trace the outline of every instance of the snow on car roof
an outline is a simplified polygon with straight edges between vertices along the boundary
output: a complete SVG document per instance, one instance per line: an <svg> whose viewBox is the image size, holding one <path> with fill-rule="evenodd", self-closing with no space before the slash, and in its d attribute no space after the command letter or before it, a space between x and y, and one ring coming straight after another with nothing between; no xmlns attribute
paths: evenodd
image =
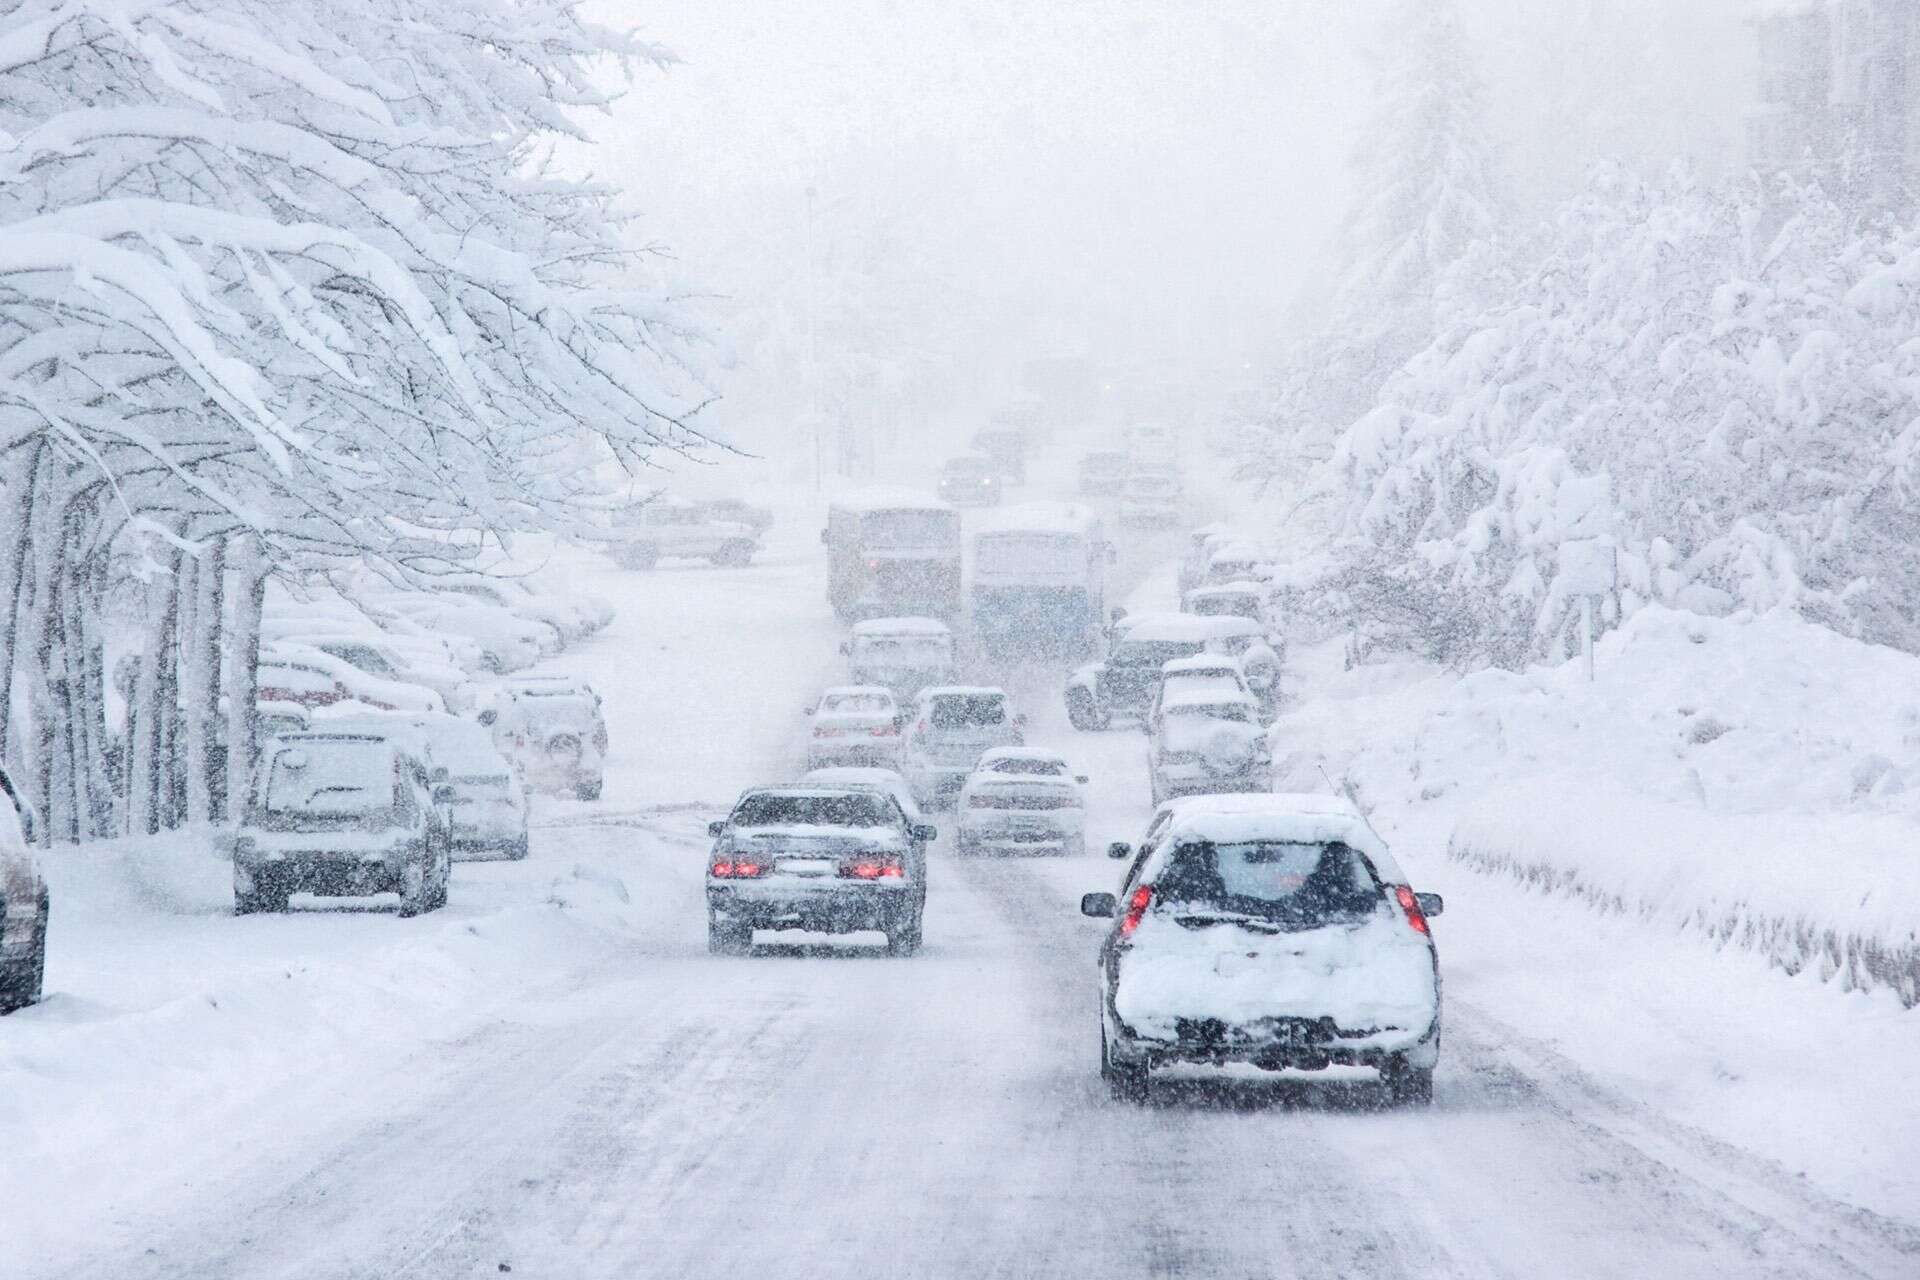
<svg viewBox="0 0 1920 1280"><path fill-rule="evenodd" d="M859 636L888 635L928 635L951 636L951 630L946 624L935 619L920 617L890 617L864 620L853 624L852 633Z"/></svg>
<svg viewBox="0 0 1920 1280"><path fill-rule="evenodd" d="M1098 527L1100 522L1098 514L1090 508L1079 504L1054 502L1028 502L984 513L977 529L977 535L997 533L1030 532L1083 535Z"/></svg>
<svg viewBox="0 0 1920 1280"><path fill-rule="evenodd" d="M983 766L994 762L1018 760L1066 765L1064 757L1056 753L1035 748L1013 747L1001 747L986 751L979 757L978 765Z"/></svg>
<svg viewBox="0 0 1920 1280"><path fill-rule="evenodd" d="M1126 620L1123 639L1130 642L1192 643L1202 642L1221 634L1214 625L1216 619L1187 614L1155 614L1136 622L1131 619Z"/></svg>
<svg viewBox="0 0 1920 1280"><path fill-rule="evenodd" d="M1162 664L1163 676L1169 676L1194 673L1239 672L1241 668L1238 659L1229 655L1202 654L1169 660Z"/></svg>
<svg viewBox="0 0 1920 1280"><path fill-rule="evenodd" d="M1259 596L1264 594L1264 590L1259 584L1242 580L1229 583L1208 585L1196 587L1188 592L1188 599L1203 598L1217 598L1229 596Z"/></svg>
<svg viewBox="0 0 1920 1280"><path fill-rule="evenodd" d="M1244 561L1252 562L1262 559L1264 554L1259 547L1245 542L1227 542L1215 548L1210 557L1210 564L1223 564Z"/></svg>
<svg viewBox="0 0 1920 1280"><path fill-rule="evenodd" d="M1181 681L1169 686L1161 701L1162 710L1192 707L1225 706L1254 706L1256 701L1237 682L1225 678L1223 672L1205 681Z"/></svg>
<svg viewBox="0 0 1920 1280"><path fill-rule="evenodd" d="M830 509L859 514L888 510L920 510L951 511L949 505L921 491L903 487L873 487L850 491L830 501Z"/></svg>
<svg viewBox="0 0 1920 1280"><path fill-rule="evenodd" d="M1251 793L1180 798L1164 802L1159 812L1170 815L1168 836L1188 836L1216 842L1259 840L1307 843L1342 842L1366 854L1383 880L1391 884L1409 883L1384 841L1345 797L1308 793ZM1172 840L1162 840L1162 848L1170 847Z"/></svg>
<svg viewBox="0 0 1920 1280"><path fill-rule="evenodd" d="M988 686L939 686L923 689L918 696L924 698L951 696L994 697L1006 698L1006 694L1003 688Z"/></svg>
<svg viewBox="0 0 1920 1280"><path fill-rule="evenodd" d="M884 685L847 685L829 687L823 690L821 696L822 700L830 698L869 696L892 699L892 691Z"/></svg>
<svg viewBox="0 0 1920 1280"><path fill-rule="evenodd" d="M890 788L905 785L905 778L897 771L880 767L833 766L808 771L799 782L803 785L876 785Z"/></svg>

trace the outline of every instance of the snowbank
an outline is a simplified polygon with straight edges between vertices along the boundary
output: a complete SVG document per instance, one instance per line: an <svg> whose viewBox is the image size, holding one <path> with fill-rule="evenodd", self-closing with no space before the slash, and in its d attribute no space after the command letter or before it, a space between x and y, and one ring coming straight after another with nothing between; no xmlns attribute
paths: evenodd
<svg viewBox="0 0 1920 1280"><path fill-rule="evenodd" d="M1764 954L1792 973L1809 968L1850 988L1889 986L1913 1005L1920 968L1920 744L1920 658L1850 640L1781 612L1716 619L1649 607L1601 642L1593 685L1578 662L1516 674L1491 670L1457 680L1421 666L1362 668L1274 728L1274 749L1281 785L1315 782L1321 765L1353 782L1370 802L1442 812L1453 825L1449 848L1455 859L1605 907L1645 913Z"/></svg>

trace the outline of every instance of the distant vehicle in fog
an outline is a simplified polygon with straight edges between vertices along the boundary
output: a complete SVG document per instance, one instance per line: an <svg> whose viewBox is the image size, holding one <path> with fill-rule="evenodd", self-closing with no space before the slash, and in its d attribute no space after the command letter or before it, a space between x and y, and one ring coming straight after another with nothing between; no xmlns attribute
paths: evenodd
<svg viewBox="0 0 1920 1280"><path fill-rule="evenodd" d="M45 962L51 899L31 848L36 835L33 813L6 773L0 769L0 1015L37 1002L43 994Z"/></svg>
<svg viewBox="0 0 1920 1280"><path fill-rule="evenodd" d="M1156 804L1177 796L1267 792L1272 788L1272 764L1259 702L1243 687L1218 678L1168 680L1151 713L1149 759L1152 800Z"/></svg>
<svg viewBox="0 0 1920 1280"><path fill-rule="evenodd" d="M745 566L759 549L759 530L747 523L720 518L709 505L664 496L654 498L626 510L617 521L617 539L613 545L613 556L626 569L649 570L663 559L702 559L718 566Z"/></svg>
<svg viewBox="0 0 1920 1280"><path fill-rule="evenodd" d="M809 718L806 763L809 770L837 766L895 768L899 763L902 713L891 691L884 686L867 684L828 688L806 713Z"/></svg>
<svg viewBox="0 0 1920 1280"><path fill-rule="evenodd" d="M551 794L570 794L581 800L598 800L602 794L605 757L609 744L600 696L585 681L564 677L531 677L505 683L491 695L477 718L491 732L495 745L533 790Z"/></svg>
<svg viewBox="0 0 1920 1280"><path fill-rule="evenodd" d="M950 803L984 754L993 748L1023 745L1024 717L1013 713L1004 690L992 687L943 686L923 690L915 699L907 721L902 770L924 809L940 808Z"/></svg>
<svg viewBox="0 0 1920 1280"><path fill-rule="evenodd" d="M938 494L941 499L957 507L987 507L1000 505L1003 498L1003 483L999 470L993 460L982 455L969 454L948 459L943 465L937 487Z"/></svg>
<svg viewBox="0 0 1920 1280"><path fill-rule="evenodd" d="M950 505L907 490L874 488L842 496L830 505L827 525L821 536L829 552L829 599L840 620L904 616L957 617L961 606L962 576L962 540L959 514Z"/></svg>
<svg viewBox="0 0 1920 1280"><path fill-rule="evenodd" d="M1334 1066L1372 1067L1390 1098L1412 1106L1429 1103L1441 1038L1440 975L1429 920L1444 908L1438 895L1415 893L1381 839L1346 802L1326 795L1257 795L1175 800L1159 808L1138 847L1117 843L1109 852L1130 862L1119 894L1087 893L1081 914L1113 921L1100 950L1101 1076L1117 1099L1145 1101L1153 1072L1164 1067L1247 1065L1265 1069L1319 1072Z"/></svg>
<svg viewBox="0 0 1920 1280"><path fill-rule="evenodd" d="M1008 425L995 425L977 432L970 441L970 448L976 453L987 456L1005 483L1018 485L1026 482L1026 459L1031 443L1026 432L1019 427Z"/></svg>
<svg viewBox="0 0 1920 1280"><path fill-rule="evenodd" d="M1234 537L1230 526L1216 522L1199 527L1191 532L1188 546L1181 559L1177 573L1178 590L1183 600L1190 591L1206 583L1208 564L1214 548L1222 542Z"/></svg>
<svg viewBox="0 0 1920 1280"><path fill-rule="evenodd" d="M1082 654L1096 641L1106 613L1106 571L1114 556L1098 515L1083 505L1029 502L993 516L973 535L970 609L975 635L989 652L1002 657L1016 652Z"/></svg>
<svg viewBox="0 0 1920 1280"><path fill-rule="evenodd" d="M751 789L740 796L726 819L710 823L711 849L706 876L710 951L721 956L747 954L755 929L794 929L835 934L873 930L885 933L889 955L909 955L920 946L926 891L926 845L937 838L937 829L912 819L887 789L876 786L799 784Z"/></svg>
<svg viewBox="0 0 1920 1280"><path fill-rule="evenodd" d="M286 910L291 893L307 892L325 896L359 896L389 892L400 895L400 915L409 916L441 907L447 900L452 844L449 809L453 791L431 784L428 766L417 754L386 738L371 734L314 732L284 736L268 744L257 767L231 848L234 866L234 907L237 914Z"/></svg>
<svg viewBox="0 0 1920 1280"><path fill-rule="evenodd" d="M744 525L751 529L757 538L763 537L776 522L772 508L751 503L739 498L719 498L696 501L695 505L707 520Z"/></svg>
<svg viewBox="0 0 1920 1280"><path fill-rule="evenodd" d="M963 786L956 808L955 847L962 855L989 849L1020 851L1051 850L1074 856L1084 854L1085 803L1081 788L1088 778L1076 774L1058 754L1027 748L997 748L982 755Z"/></svg>
<svg viewBox="0 0 1920 1280"><path fill-rule="evenodd" d="M1111 495L1120 493L1130 470L1129 455L1123 451L1108 450L1097 450L1084 453L1078 464L1078 491L1084 495Z"/></svg>
<svg viewBox="0 0 1920 1280"><path fill-rule="evenodd" d="M1167 660L1201 654L1219 630L1218 621L1179 613L1134 615L1121 618L1111 630L1107 658L1081 667L1069 676L1065 693L1070 722L1077 730L1105 730L1116 717L1142 717L1150 706Z"/></svg>
<svg viewBox="0 0 1920 1280"><path fill-rule="evenodd" d="M952 682L955 670L954 639L950 628L932 617L871 618L855 624L841 650L848 658L850 684L883 686L904 703L926 686Z"/></svg>
<svg viewBox="0 0 1920 1280"><path fill-rule="evenodd" d="M1181 515L1182 486L1178 475L1170 471L1143 472L1135 471L1126 481L1121 493L1119 515L1122 523L1135 527L1157 527L1177 523Z"/></svg>

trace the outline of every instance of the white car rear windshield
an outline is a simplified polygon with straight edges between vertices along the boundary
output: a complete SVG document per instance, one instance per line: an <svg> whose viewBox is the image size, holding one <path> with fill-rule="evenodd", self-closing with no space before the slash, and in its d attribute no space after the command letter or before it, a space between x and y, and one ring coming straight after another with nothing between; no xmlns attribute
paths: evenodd
<svg viewBox="0 0 1920 1280"><path fill-rule="evenodd" d="M1154 897L1178 913L1180 904L1214 908L1224 912L1313 923L1367 914L1379 903L1381 891L1360 854L1344 843L1239 842L1225 843L1187 841L1176 846L1154 884Z"/></svg>
<svg viewBox="0 0 1920 1280"><path fill-rule="evenodd" d="M838 714L850 714L863 713L884 714L892 711L895 707L891 698L880 694L849 694L830 696L824 699L820 709L824 712Z"/></svg>
<svg viewBox="0 0 1920 1280"><path fill-rule="evenodd" d="M810 825L849 827L880 827L898 824L898 817L892 800L876 794L801 795L763 793L747 796L738 804L730 820L735 827Z"/></svg>
<svg viewBox="0 0 1920 1280"><path fill-rule="evenodd" d="M933 700L930 712L931 723L935 729L959 729L1000 726L1006 721L1005 699L998 695L956 695L941 696Z"/></svg>
<svg viewBox="0 0 1920 1280"><path fill-rule="evenodd" d="M272 750L261 798L267 811L325 816L360 816L392 809L396 801L393 752L385 743L362 741L318 741L284 745Z"/></svg>

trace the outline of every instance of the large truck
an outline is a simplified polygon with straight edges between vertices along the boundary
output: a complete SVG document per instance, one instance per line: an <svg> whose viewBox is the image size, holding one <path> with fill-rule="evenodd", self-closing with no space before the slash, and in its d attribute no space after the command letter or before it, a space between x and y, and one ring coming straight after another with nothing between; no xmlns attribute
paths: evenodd
<svg viewBox="0 0 1920 1280"><path fill-rule="evenodd" d="M959 513L947 505L910 490L868 489L845 495L831 503L822 539L829 551L829 600L841 621L880 617L921 616L950 619L958 616L962 602L962 543Z"/></svg>
<svg viewBox="0 0 1920 1280"><path fill-rule="evenodd" d="M986 651L1002 655L1015 653L1079 655L1094 643L1105 624L1107 568L1115 556L1099 518L1090 508L1075 504L1033 503L1006 509L973 536L970 605L974 633Z"/></svg>

